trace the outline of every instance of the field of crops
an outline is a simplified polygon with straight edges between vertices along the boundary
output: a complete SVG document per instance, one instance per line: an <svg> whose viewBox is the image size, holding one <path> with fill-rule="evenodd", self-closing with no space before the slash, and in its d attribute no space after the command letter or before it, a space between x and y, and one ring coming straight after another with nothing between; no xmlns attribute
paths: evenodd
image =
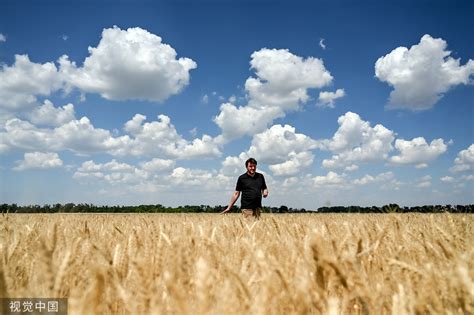
<svg viewBox="0 0 474 315"><path fill-rule="evenodd" d="M69 314L371 314L474 314L474 216L458 214L263 214L261 220L245 219L237 214L223 215L211 214L76 214L11 214L0 217L0 297L68 297Z"/></svg>

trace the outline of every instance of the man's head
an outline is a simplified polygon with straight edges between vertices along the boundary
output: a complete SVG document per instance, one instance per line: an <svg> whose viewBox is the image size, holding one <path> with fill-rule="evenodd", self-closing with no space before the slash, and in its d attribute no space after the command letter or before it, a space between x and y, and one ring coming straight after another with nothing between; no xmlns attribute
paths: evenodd
<svg viewBox="0 0 474 315"><path fill-rule="evenodd" d="M245 162L246 170L247 168L247 173L251 176L255 175L256 170L257 166L257 162L254 158L250 158Z"/></svg>

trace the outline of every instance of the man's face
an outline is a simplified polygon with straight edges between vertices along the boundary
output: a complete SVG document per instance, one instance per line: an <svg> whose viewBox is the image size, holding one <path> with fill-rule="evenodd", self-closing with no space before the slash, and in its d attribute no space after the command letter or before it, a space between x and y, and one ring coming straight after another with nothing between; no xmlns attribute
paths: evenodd
<svg viewBox="0 0 474 315"><path fill-rule="evenodd" d="M254 175L256 171L257 165L252 163L248 163L247 166L247 170L248 174L252 176Z"/></svg>

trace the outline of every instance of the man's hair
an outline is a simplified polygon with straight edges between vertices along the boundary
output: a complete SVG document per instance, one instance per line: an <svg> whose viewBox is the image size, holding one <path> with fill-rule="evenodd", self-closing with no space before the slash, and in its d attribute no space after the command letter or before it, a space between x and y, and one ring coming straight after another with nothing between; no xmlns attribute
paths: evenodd
<svg viewBox="0 0 474 315"><path fill-rule="evenodd" d="M249 163L257 165L257 161L253 158L249 158L245 163L246 168L247 167Z"/></svg>

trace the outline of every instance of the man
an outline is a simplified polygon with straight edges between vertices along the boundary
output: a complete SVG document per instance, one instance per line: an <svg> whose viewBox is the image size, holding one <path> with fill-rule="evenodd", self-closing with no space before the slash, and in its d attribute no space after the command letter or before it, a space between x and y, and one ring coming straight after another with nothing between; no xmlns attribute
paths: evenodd
<svg viewBox="0 0 474 315"><path fill-rule="evenodd" d="M265 199L268 195L268 191L263 174L256 172L257 162L254 158L249 158L245 163L247 171L238 178L235 190L228 206L221 214L223 214L231 210L242 192L241 205L241 210L244 217L252 216L257 219L259 219L262 207L261 202L262 194Z"/></svg>

